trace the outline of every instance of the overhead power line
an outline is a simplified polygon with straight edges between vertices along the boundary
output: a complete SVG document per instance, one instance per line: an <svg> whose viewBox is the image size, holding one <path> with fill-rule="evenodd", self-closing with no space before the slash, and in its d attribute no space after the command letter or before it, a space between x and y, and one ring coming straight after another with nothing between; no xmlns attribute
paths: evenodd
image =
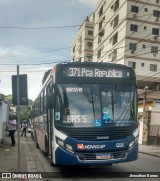
<svg viewBox="0 0 160 181"><path fill-rule="evenodd" d="M32 30L36 30L39 29L37 30L42 29L54 29L65 28L69 28L78 27L82 25L67 25L65 26L55 26L41 27L25 27L11 26L0 26L0 29L17 29Z"/></svg>

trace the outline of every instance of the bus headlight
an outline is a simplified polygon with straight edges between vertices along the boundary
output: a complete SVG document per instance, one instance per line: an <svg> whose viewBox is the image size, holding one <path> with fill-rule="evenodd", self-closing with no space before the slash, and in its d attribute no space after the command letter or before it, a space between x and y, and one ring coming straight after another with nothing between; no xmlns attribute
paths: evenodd
<svg viewBox="0 0 160 181"><path fill-rule="evenodd" d="M133 146L135 144L138 142L138 135L135 139L135 141L134 139L131 143L130 141L129 148L130 150Z"/></svg>
<svg viewBox="0 0 160 181"><path fill-rule="evenodd" d="M72 153L74 153L72 146L68 144L65 145L66 150Z"/></svg>
<svg viewBox="0 0 160 181"><path fill-rule="evenodd" d="M60 139L56 137L56 141L57 143L60 147L64 147L64 142Z"/></svg>
<svg viewBox="0 0 160 181"><path fill-rule="evenodd" d="M70 153L74 153L73 147L69 144L66 143L62 140L57 137L56 138L56 143L62 148L70 152Z"/></svg>
<svg viewBox="0 0 160 181"><path fill-rule="evenodd" d="M134 141L132 141L129 145L129 149L134 145Z"/></svg>

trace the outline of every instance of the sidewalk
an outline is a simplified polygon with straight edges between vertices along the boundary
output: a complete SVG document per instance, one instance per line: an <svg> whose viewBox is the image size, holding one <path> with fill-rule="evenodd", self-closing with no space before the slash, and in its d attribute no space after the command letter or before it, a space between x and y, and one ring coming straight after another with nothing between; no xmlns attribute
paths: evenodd
<svg viewBox="0 0 160 181"><path fill-rule="evenodd" d="M40 160L36 152L36 148L35 144L31 138L30 133L27 133L28 138L22 137L20 137L20 172L36 172L34 173L41 172L46 172L45 167L44 169L43 164ZM8 133L6 131L6 136L3 144L0 144L0 172L17 172L18 170L18 156L17 137L17 131L15 135L16 141L16 146L11 146L11 142L10 137L7 136ZM28 180L26 181L38 180L36 179L20 179L24 181L25 181ZM15 180L20 180L18 179L13 179ZM0 180L4 180L5 179L0 179ZM11 180L13 180L12 179L8 179ZM41 179L42 181L44 180L42 179Z"/></svg>
<svg viewBox="0 0 160 181"><path fill-rule="evenodd" d="M141 153L153 156L160 157L160 146L150 145L143 145L139 144L139 153Z"/></svg>

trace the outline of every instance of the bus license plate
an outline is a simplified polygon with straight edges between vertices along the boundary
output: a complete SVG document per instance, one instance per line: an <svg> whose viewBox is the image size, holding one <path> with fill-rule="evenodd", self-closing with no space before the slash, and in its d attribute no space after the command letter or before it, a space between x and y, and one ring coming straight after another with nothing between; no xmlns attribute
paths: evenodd
<svg viewBox="0 0 160 181"><path fill-rule="evenodd" d="M111 158L111 154L96 154L96 160L107 160Z"/></svg>

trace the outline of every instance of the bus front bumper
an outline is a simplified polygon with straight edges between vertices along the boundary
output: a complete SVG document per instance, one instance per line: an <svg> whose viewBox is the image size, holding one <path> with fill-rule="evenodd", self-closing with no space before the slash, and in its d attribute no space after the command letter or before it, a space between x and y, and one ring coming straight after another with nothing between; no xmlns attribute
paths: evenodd
<svg viewBox="0 0 160 181"><path fill-rule="evenodd" d="M92 157L92 159L91 160L87 158L85 159L83 155L83 153L77 153L73 154L67 151L62 149L63 148L58 147L55 153L55 159L56 163L54 164L61 165L110 165L116 163L128 162L137 160L138 156L138 143L137 143L129 150L125 150L125 151L120 153L118 151L111 154L112 155L110 159L103 159L105 160L99 159L94 159L93 156L96 153L90 153L89 158ZM85 153L84 155L86 155ZM113 156L114 155L116 156Z"/></svg>

